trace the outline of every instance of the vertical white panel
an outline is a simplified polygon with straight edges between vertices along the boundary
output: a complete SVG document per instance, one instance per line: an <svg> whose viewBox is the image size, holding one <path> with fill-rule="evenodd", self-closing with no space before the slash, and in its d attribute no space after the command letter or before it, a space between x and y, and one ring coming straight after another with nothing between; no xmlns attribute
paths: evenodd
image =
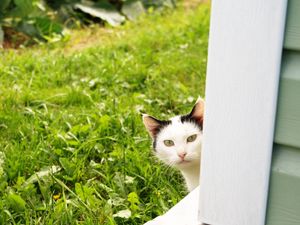
<svg viewBox="0 0 300 225"><path fill-rule="evenodd" d="M212 7L206 89L206 105L204 131L204 141L202 155L200 195L200 221L212 225L264 225L269 177L277 94L283 39L285 16L287 0L213 0Z"/></svg>
<svg viewBox="0 0 300 225"><path fill-rule="evenodd" d="M163 215L158 217L153 220L148 222L143 225L199 225L198 220L197 222L198 216L198 211L199 203L198 205L199 193L199 187L197 187L183 199L166 213Z"/></svg>

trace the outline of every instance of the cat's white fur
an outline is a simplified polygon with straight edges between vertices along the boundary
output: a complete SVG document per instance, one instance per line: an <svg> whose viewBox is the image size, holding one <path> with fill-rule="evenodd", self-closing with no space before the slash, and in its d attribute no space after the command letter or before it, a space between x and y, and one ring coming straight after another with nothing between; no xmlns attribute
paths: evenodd
<svg viewBox="0 0 300 225"><path fill-rule="evenodd" d="M157 125L153 117L146 115L143 115L143 120L146 127L153 139L155 139L155 152L156 156L166 164L173 167L179 169L185 179L188 190L191 191L199 185L200 166L200 162L202 141L202 131L196 123L192 122L181 122L181 116L177 116L170 119L171 123L165 126L156 134L154 133L154 129ZM193 110L191 113L199 119L203 120L204 102L200 97L197 101ZM193 142L188 142L187 138L196 133L197 137ZM164 143L165 140L172 140L175 144L172 146L166 146ZM183 159L182 155L185 155Z"/></svg>
<svg viewBox="0 0 300 225"><path fill-rule="evenodd" d="M161 130L158 135L156 139L156 154L158 158L168 165L172 166L179 169L185 179L189 192L199 185L200 162L201 150L202 137L202 133L199 129L195 124L186 122L182 123L180 119L180 115L175 117L171 118L172 123ZM169 147L164 144L164 140L171 140L174 142L174 146ZM196 140L192 142L187 142L188 137L195 134L197 134ZM184 160L180 159L180 154L186 154Z"/></svg>

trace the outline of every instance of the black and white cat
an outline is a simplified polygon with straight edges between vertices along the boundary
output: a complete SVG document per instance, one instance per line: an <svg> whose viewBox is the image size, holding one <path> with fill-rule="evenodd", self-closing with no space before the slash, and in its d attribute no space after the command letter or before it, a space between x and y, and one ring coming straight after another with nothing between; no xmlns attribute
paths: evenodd
<svg viewBox="0 0 300 225"><path fill-rule="evenodd" d="M146 128L152 138L155 155L166 164L179 169L185 179L189 191L191 191L199 185L200 163L202 140L203 121L204 111L204 100L199 97L192 110L188 115L176 116L168 120L162 121L146 114L143 115L143 121Z"/></svg>

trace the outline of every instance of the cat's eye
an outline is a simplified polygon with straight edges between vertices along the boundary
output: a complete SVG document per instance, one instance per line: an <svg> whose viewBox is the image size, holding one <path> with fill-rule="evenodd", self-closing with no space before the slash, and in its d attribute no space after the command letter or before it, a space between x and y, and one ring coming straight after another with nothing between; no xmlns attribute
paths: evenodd
<svg viewBox="0 0 300 225"><path fill-rule="evenodd" d="M192 135L187 138L187 142L192 142L196 140L197 136L197 134L193 134L195 135Z"/></svg>
<svg viewBox="0 0 300 225"><path fill-rule="evenodd" d="M164 140L164 144L169 147L172 146L174 146L174 142L171 140Z"/></svg>

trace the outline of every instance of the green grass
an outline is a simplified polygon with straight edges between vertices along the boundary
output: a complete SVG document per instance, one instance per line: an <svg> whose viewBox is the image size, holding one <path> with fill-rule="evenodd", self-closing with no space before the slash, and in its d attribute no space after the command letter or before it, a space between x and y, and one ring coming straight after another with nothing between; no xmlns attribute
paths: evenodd
<svg viewBox="0 0 300 225"><path fill-rule="evenodd" d="M90 47L79 51L67 50L68 42L15 51L1 52L0 73L0 224L141 224L165 212L182 198L186 193L182 180L178 172L164 166L154 158L151 152L151 143L141 121L140 112L145 112L163 118L189 111L198 95L203 95L205 78L209 16L209 5L202 5L196 9L190 10L179 9L146 15L137 22L109 30L109 34L104 34ZM126 218L129 210L132 216ZM84 30L80 38L84 38ZM57 170L52 173L50 168Z"/></svg>

